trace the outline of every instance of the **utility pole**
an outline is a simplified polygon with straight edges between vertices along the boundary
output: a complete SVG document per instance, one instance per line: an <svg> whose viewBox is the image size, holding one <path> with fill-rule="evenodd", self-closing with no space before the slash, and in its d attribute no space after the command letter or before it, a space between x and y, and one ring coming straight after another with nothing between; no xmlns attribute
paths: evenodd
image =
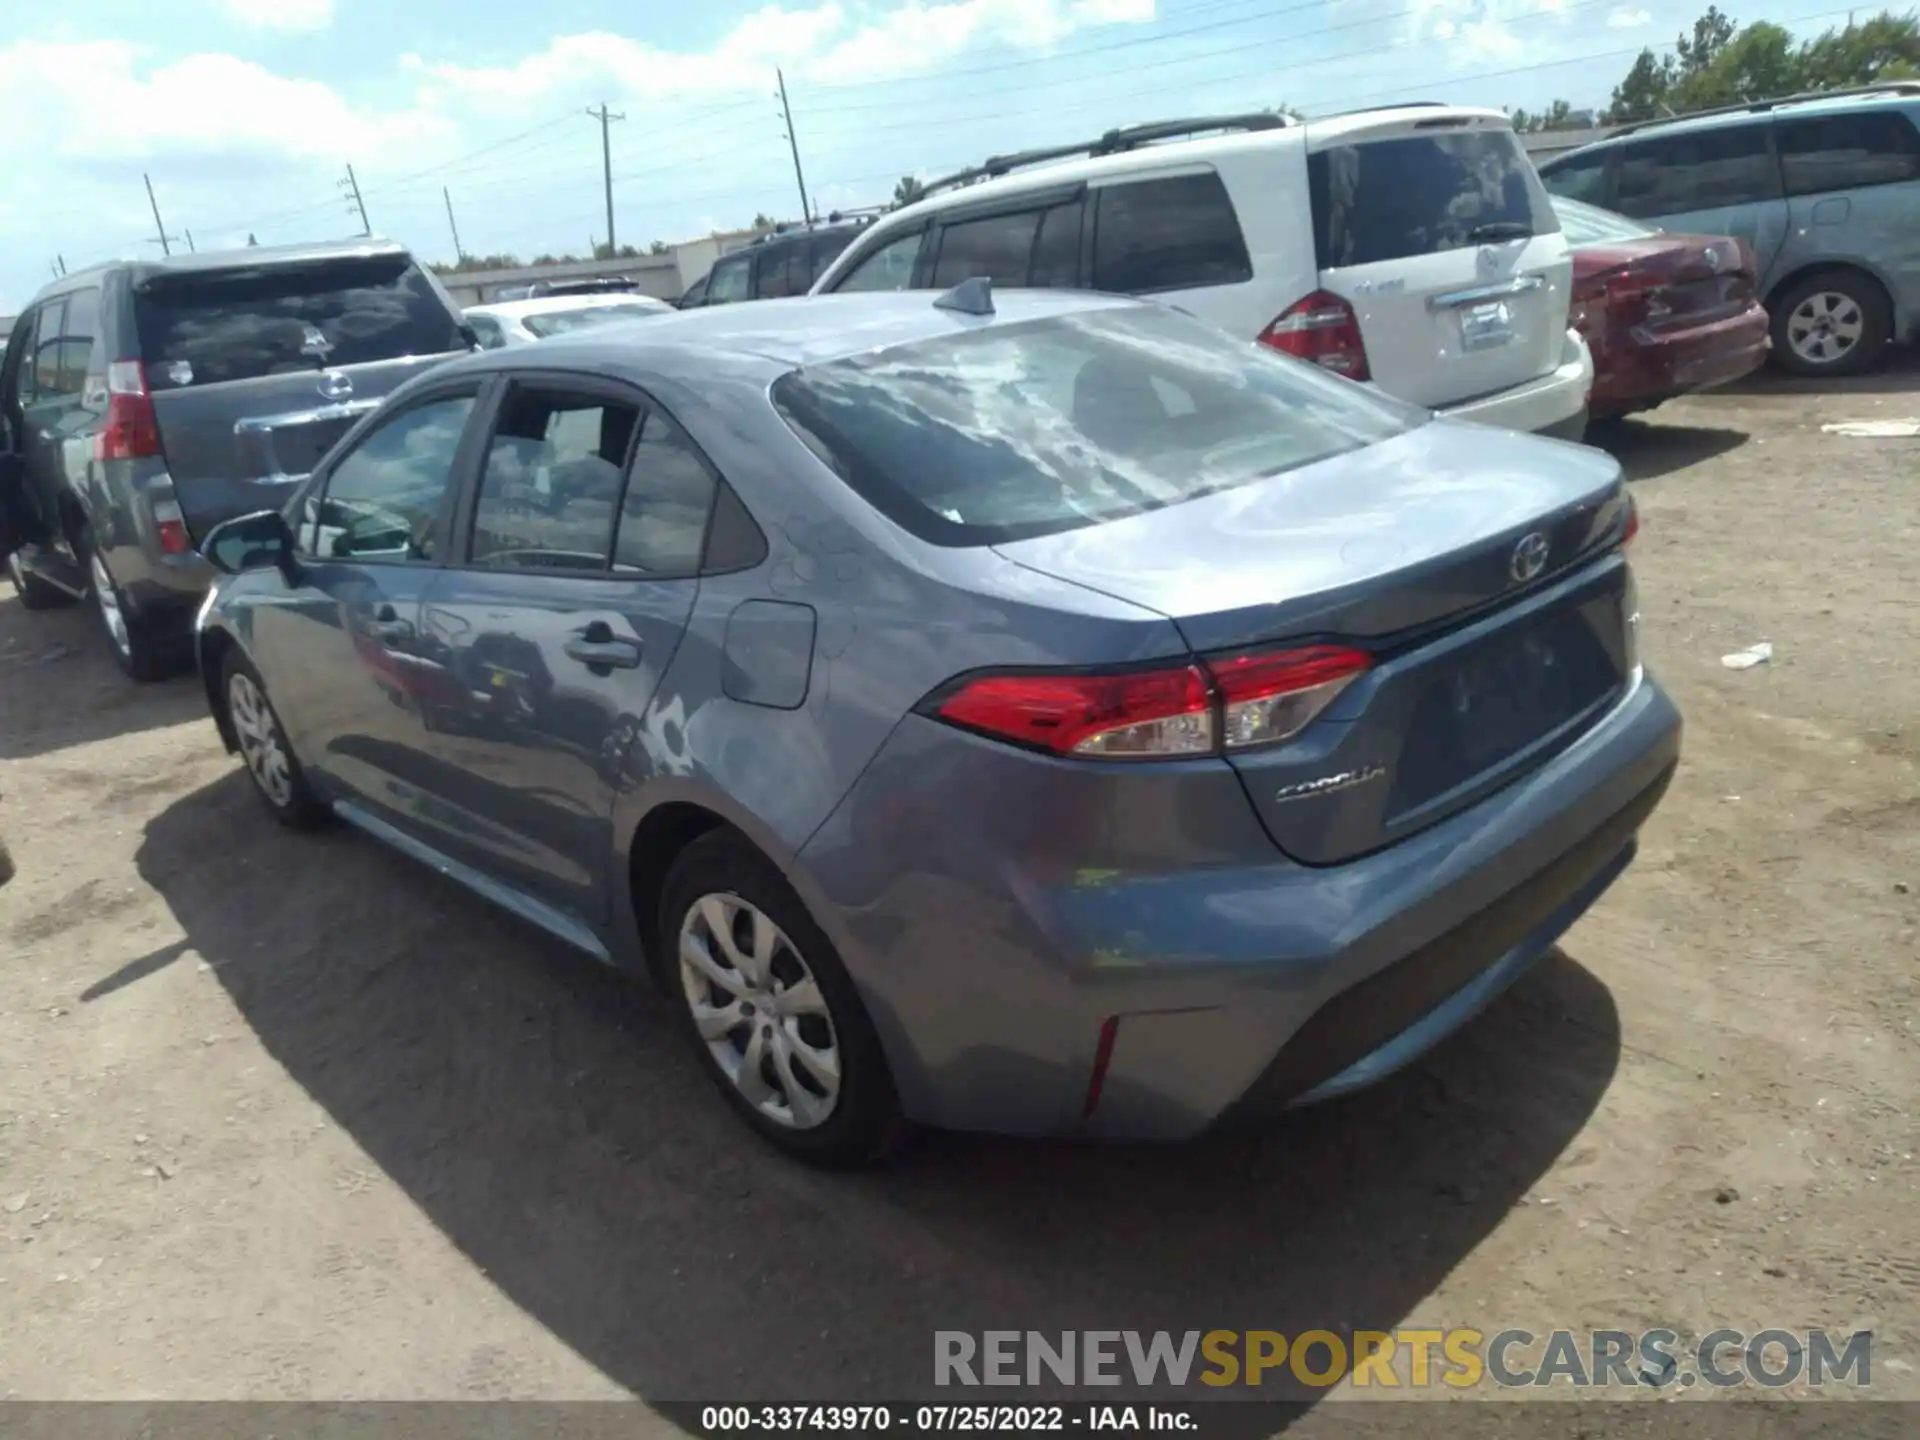
<svg viewBox="0 0 1920 1440"><path fill-rule="evenodd" d="M171 256L170 241L164 226L149 175L142 173L154 217L159 240L162 246L164 255Z"/></svg>
<svg viewBox="0 0 1920 1440"><path fill-rule="evenodd" d="M362 225L362 235L371 237L371 230L360 189L353 168L349 162L346 168L346 177L338 183L341 189L347 193L350 199L350 209L356 210Z"/></svg>
<svg viewBox="0 0 1920 1440"><path fill-rule="evenodd" d="M603 166L609 257L613 254L616 247L610 152L610 121L627 119L624 113L611 113L603 100L597 110L590 108L585 112L591 117L600 120L603 140Z"/></svg>
<svg viewBox="0 0 1920 1440"><path fill-rule="evenodd" d="M448 187L443 186L443 196L456 253L456 262L464 259L464 251L461 245L458 232Z"/></svg>
<svg viewBox="0 0 1920 1440"><path fill-rule="evenodd" d="M803 220L810 221L812 216L803 176L795 131L782 71L777 68L776 73L779 86L779 93L785 125L785 135L789 140L802 206Z"/></svg>
<svg viewBox="0 0 1920 1440"><path fill-rule="evenodd" d="M56 258L59 276L63 277L68 273L63 254L56 253Z"/></svg>
<svg viewBox="0 0 1920 1440"><path fill-rule="evenodd" d="M197 253L190 228L183 230L190 253Z"/></svg>

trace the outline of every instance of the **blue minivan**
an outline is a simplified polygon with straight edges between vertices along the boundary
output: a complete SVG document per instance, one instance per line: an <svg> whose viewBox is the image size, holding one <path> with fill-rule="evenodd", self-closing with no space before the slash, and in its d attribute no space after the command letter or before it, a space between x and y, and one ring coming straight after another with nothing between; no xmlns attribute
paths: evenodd
<svg viewBox="0 0 1920 1440"><path fill-rule="evenodd" d="M1847 375L1871 368L1888 343L1912 338L1920 324L1920 83L1907 82L1770 101L1627 126L1603 141L1546 161L1539 170L1548 191L1677 231L1738 236L1754 250L1759 291L1771 315L1774 357L1788 370L1805 375Z"/></svg>

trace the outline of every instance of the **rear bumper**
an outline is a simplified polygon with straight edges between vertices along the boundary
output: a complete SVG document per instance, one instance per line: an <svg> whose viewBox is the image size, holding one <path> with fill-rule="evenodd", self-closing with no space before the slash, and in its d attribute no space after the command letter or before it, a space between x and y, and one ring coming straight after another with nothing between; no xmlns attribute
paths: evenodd
<svg viewBox="0 0 1920 1440"><path fill-rule="evenodd" d="M907 1113L929 1124L1015 1133L1179 1140L1225 1119L1326 1097L1383 1078L1459 1027L1542 955L1629 863L1638 826L1657 803L1678 759L1681 718L1660 687L1646 677L1576 745L1484 801L1386 850L1337 867L1301 867L1272 851L1259 864L1211 859L1171 873L1036 867L1028 854L1037 822L1029 795L999 793L1006 832L972 835L963 857L953 834L927 835L929 816L966 817L975 801L936 793L915 797L910 826L875 823L887 802L862 792L918 774L938 791L945 768L917 738L898 767L883 755L800 858L805 884L874 1014ZM1086 1103L1103 1027L1114 1021L1109 1067L1090 1115ZM1062 817L1057 839L1089 838L1105 827ZM1178 833L1190 818L1169 812L1157 822ZM999 787L976 759L975 784Z"/></svg>
<svg viewBox="0 0 1920 1440"><path fill-rule="evenodd" d="M1547 434L1559 438L1578 439L1583 428L1594 373L1593 362L1584 340L1575 331L1567 330L1560 363L1552 372L1519 386L1438 411L1442 416L1526 432Z"/></svg>
<svg viewBox="0 0 1920 1440"><path fill-rule="evenodd" d="M1644 407L1672 397L1737 381L1763 365L1770 350L1769 316L1757 302L1741 313L1720 321L1664 335L1646 333L1609 339L1596 350L1592 409L1604 415Z"/></svg>

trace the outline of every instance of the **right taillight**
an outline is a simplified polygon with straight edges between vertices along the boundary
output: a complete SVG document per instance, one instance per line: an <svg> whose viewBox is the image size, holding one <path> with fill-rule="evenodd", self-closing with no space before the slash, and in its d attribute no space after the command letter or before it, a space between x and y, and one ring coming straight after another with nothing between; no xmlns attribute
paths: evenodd
<svg viewBox="0 0 1920 1440"><path fill-rule="evenodd" d="M1299 359L1309 361L1351 380L1364 381L1370 378L1367 356L1356 312L1344 298L1326 291L1317 291L1298 301L1257 336L1259 343Z"/></svg>
<svg viewBox="0 0 1920 1440"><path fill-rule="evenodd" d="M1640 526L1637 504L1630 493L1626 497L1626 518L1621 541L1623 549L1630 546L1637 536Z"/></svg>
<svg viewBox="0 0 1920 1440"><path fill-rule="evenodd" d="M148 458L161 454L160 434L152 399L144 378L143 367L137 359L111 362L107 371L107 406L101 427L95 436L94 458L101 461Z"/></svg>
<svg viewBox="0 0 1920 1440"><path fill-rule="evenodd" d="M1238 652L1159 669L1099 673L1031 672L979 675L954 683L927 707L941 720L991 737L1057 754L1084 758L1145 759L1211 755L1278 743L1296 736L1372 663L1368 653L1345 646L1320 645L1294 649Z"/></svg>

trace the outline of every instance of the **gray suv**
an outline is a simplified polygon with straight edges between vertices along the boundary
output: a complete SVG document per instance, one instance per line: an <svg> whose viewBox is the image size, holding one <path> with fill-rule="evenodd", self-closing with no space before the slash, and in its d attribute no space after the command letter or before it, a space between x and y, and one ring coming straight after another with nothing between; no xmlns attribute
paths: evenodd
<svg viewBox="0 0 1920 1440"><path fill-rule="evenodd" d="M81 602L95 606L118 663L137 680L165 675L215 574L199 552L200 539L221 520L282 503L336 439L402 381L472 345L472 334L447 294L402 246L373 241L237 251L108 264L62 278L43 290L16 321L0 367L0 546L23 604L34 609Z"/></svg>
<svg viewBox="0 0 1920 1440"><path fill-rule="evenodd" d="M1754 251L1760 294L1770 312L1774 358L1787 370L1806 375L1853 375L1871 367L1889 343L1909 339L1920 329L1920 83L1889 83L1867 89L1790 97L1629 126L1600 143L1554 158L1539 169L1551 194L1601 206L1676 232L1738 236Z"/></svg>

